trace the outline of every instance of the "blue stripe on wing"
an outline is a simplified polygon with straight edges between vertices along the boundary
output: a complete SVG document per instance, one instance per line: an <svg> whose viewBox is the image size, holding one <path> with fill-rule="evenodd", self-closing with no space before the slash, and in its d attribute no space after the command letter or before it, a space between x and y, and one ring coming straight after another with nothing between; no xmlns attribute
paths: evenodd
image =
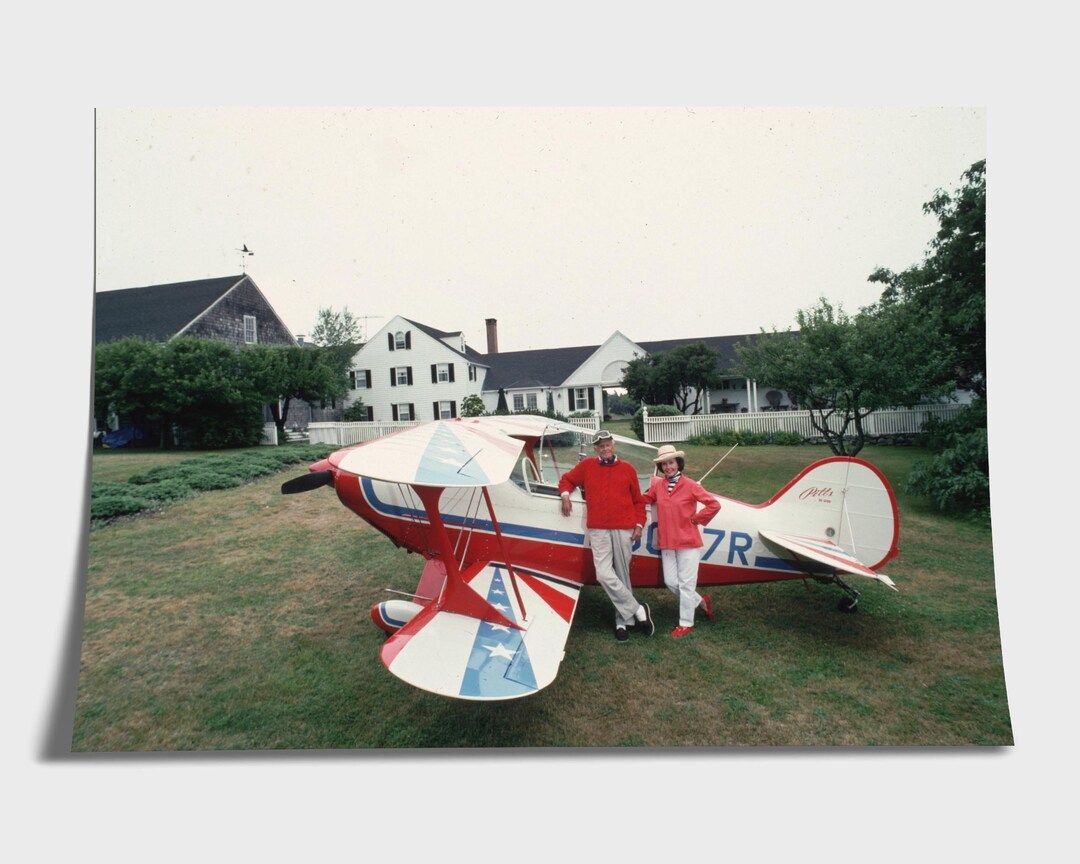
<svg viewBox="0 0 1080 864"><path fill-rule="evenodd" d="M527 694L537 689L535 675L520 631L485 621L480 623L467 665L459 694L466 697L509 697ZM496 566L486 599L511 621L517 621L500 568Z"/></svg>
<svg viewBox="0 0 1080 864"><path fill-rule="evenodd" d="M563 543L580 546L584 544L584 534L503 522L499 521L502 534ZM424 510L391 504L380 499L375 492L371 478L361 476L361 483L364 494L373 509L386 515L404 517L412 519L426 519L426 514ZM442 512L442 520L447 526L473 528L494 533L494 526L490 520L474 519Z"/></svg>

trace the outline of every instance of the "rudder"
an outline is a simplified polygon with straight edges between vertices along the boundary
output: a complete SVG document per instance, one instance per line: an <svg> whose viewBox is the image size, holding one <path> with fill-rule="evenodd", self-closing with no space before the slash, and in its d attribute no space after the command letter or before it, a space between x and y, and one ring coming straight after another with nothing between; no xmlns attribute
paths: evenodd
<svg viewBox="0 0 1080 864"><path fill-rule="evenodd" d="M898 554L899 519L895 496L887 480L877 467L866 461L851 457L831 457L811 464L763 506L770 509L769 526L777 531L831 540L871 569L877 569Z"/></svg>

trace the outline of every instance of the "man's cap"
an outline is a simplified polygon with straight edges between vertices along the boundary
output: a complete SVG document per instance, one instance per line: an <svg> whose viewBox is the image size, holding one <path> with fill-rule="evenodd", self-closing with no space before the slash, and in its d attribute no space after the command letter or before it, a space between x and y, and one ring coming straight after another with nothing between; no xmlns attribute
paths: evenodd
<svg viewBox="0 0 1080 864"><path fill-rule="evenodd" d="M613 440L613 435L609 431L603 430L599 430L594 435L592 443L595 445L606 440Z"/></svg>

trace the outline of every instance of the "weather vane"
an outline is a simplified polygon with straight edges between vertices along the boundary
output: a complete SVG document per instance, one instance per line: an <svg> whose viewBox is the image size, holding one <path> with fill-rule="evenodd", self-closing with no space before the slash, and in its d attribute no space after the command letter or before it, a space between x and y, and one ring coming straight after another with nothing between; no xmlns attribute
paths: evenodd
<svg viewBox="0 0 1080 864"><path fill-rule="evenodd" d="M243 244L241 249L234 250L241 253L241 264L242 272L246 272L246 258L255 254L245 246L247 244Z"/></svg>

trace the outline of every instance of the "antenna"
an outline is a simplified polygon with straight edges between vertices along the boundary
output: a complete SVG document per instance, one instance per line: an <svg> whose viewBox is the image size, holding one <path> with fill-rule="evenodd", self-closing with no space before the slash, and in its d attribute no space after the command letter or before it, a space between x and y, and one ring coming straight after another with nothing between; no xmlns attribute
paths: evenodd
<svg viewBox="0 0 1080 864"><path fill-rule="evenodd" d="M381 315L358 315L354 316L360 323L360 341L364 343L368 342L367 335L367 330L366 319L377 319L385 317Z"/></svg>

